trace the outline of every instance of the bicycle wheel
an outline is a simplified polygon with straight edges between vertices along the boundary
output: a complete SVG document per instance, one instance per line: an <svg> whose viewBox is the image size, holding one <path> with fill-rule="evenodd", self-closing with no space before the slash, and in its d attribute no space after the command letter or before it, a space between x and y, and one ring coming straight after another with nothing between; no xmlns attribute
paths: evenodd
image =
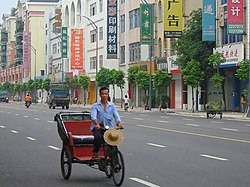
<svg viewBox="0 0 250 187"><path fill-rule="evenodd" d="M106 159L105 168L105 173L108 178L111 178L112 176L111 160L112 159L108 158Z"/></svg>
<svg viewBox="0 0 250 187"><path fill-rule="evenodd" d="M65 179L67 180L67 178L68 180L71 174L72 164L72 158L71 153L69 147L65 146L64 146L61 152L61 171L64 178Z"/></svg>
<svg viewBox="0 0 250 187"><path fill-rule="evenodd" d="M122 153L118 150L114 150L112 151L111 160L111 166L113 178L113 180L116 186L120 186L122 183L124 179L125 170L124 161Z"/></svg>

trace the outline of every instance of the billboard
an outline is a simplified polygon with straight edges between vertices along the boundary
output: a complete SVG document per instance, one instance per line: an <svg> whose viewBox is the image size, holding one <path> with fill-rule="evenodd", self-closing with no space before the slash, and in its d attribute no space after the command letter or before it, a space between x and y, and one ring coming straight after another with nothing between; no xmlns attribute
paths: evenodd
<svg viewBox="0 0 250 187"><path fill-rule="evenodd" d="M83 69L83 29L71 29L71 69L74 70L79 70Z"/></svg>
<svg viewBox="0 0 250 187"><path fill-rule="evenodd" d="M216 35L215 31L216 27L215 18L215 1L213 0L203 0L202 9L202 41L215 41L215 37Z"/></svg>

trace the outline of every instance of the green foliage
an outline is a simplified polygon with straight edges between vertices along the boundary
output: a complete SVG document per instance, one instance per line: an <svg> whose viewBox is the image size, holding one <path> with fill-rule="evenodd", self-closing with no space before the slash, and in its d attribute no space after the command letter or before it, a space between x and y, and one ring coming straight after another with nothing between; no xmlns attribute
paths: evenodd
<svg viewBox="0 0 250 187"><path fill-rule="evenodd" d="M131 85L135 86L136 84L136 74L138 73L139 69L138 67L132 66L130 68L129 66L128 73L128 81Z"/></svg>
<svg viewBox="0 0 250 187"><path fill-rule="evenodd" d="M21 84L20 83L16 83L15 85L14 83L14 93L19 93L21 90Z"/></svg>
<svg viewBox="0 0 250 187"><path fill-rule="evenodd" d="M26 86L28 87L26 87L28 92L32 92L32 90L34 87L34 79L33 81L32 79L28 81Z"/></svg>
<svg viewBox="0 0 250 187"><path fill-rule="evenodd" d="M185 68L182 69L182 75L184 80L184 84L187 85L194 87L197 87L202 80L204 80L204 78L205 74L201 71L200 63L194 60L192 60L188 62Z"/></svg>
<svg viewBox="0 0 250 187"><path fill-rule="evenodd" d="M214 69L215 67L216 69L219 68L220 64L225 63L226 61L226 60L223 56L222 54L217 52L218 53L213 54L208 57L209 63L209 65L212 65Z"/></svg>
<svg viewBox="0 0 250 187"><path fill-rule="evenodd" d="M65 80L66 87L69 87L67 88L72 89L76 87L78 83L77 80L77 78L75 77L66 77Z"/></svg>
<svg viewBox="0 0 250 187"><path fill-rule="evenodd" d="M170 85L172 78L173 77L169 74L161 70L157 70L154 75L153 78L153 88L159 92L157 93L163 93L164 90Z"/></svg>
<svg viewBox="0 0 250 187"><path fill-rule="evenodd" d="M110 70L106 68L102 67L101 68L97 73L96 78L97 85L100 87L104 87L103 86L109 87L109 86L112 82L110 74Z"/></svg>
<svg viewBox="0 0 250 187"><path fill-rule="evenodd" d="M146 91L149 90L149 76L150 76L148 72L147 71L139 70L136 74L136 81L138 85L138 87Z"/></svg>
<svg viewBox="0 0 250 187"><path fill-rule="evenodd" d="M121 70L116 70L115 77L115 81L116 79L115 84L122 89L123 88L124 88L125 83L124 76L125 78L125 73Z"/></svg>
<svg viewBox="0 0 250 187"><path fill-rule="evenodd" d="M88 76L79 76L78 79L78 83L83 90L88 90L89 85L91 80L90 79Z"/></svg>
<svg viewBox="0 0 250 187"><path fill-rule="evenodd" d="M240 67L236 70L236 74L235 74L237 78L239 78L241 80L248 80L249 78L249 60L244 60L240 63Z"/></svg>
<svg viewBox="0 0 250 187"><path fill-rule="evenodd" d="M50 89L50 85L51 81L50 78L45 78L43 81L42 85L42 89L44 89L48 92Z"/></svg>
<svg viewBox="0 0 250 187"><path fill-rule="evenodd" d="M210 81L212 81L214 87L217 88L221 88L222 87L222 83L225 78L222 76L218 74L213 75L210 79Z"/></svg>
<svg viewBox="0 0 250 187"><path fill-rule="evenodd" d="M36 79L36 88L38 89L42 89L43 79Z"/></svg>
<svg viewBox="0 0 250 187"><path fill-rule="evenodd" d="M215 42L212 42L202 41L202 13L201 9L196 10L192 11L190 15L191 19L188 20L185 26L185 30L184 30L182 35L176 42L174 46L174 48L177 52L178 57L176 61L177 61L178 66L182 69L186 67L187 66L187 62L191 62L189 61L194 60L201 63L200 64L200 69L202 72L206 72L205 77L211 77L210 73L212 68L208 63L208 58L213 52L212 50L215 46Z"/></svg>

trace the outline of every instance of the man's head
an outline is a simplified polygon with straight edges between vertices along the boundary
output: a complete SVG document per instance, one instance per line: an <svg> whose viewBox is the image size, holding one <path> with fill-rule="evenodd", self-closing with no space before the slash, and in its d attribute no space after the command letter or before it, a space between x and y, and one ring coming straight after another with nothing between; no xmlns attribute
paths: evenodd
<svg viewBox="0 0 250 187"><path fill-rule="evenodd" d="M26 95L29 96L29 94Z"/></svg>
<svg viewBox="0 0 250 187"><path fill-rule="evenodd" d="M107 101L109 96L109 88L105 87L101 87L99 91L99 95L100 95L102 101Z"/></svg>

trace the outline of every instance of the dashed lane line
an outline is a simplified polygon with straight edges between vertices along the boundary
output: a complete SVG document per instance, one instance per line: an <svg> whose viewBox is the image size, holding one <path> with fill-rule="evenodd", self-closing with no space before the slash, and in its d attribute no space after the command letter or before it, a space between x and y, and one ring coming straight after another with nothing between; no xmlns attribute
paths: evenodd
<svg viewBox="0 0 250 187"><path fill-rule="evenodd" d="M212 121L212 123L214 123L221 124L225 122L217 121Z"/></svg>
<svg viewBox="0 0 250 187"><path fill-rule="evenodd" d="M168 121L159 120L156 122L163 123L168 123Z"/></svg>
<svg viewBox="0 0 250 187"><path fill-rule="evenodd" d="M19 116L19 114L14 114L17 116Z"/></svg>
<svg viewBox="0 0 250 187"><path fill-rule="evenodd" d="M145 185L149 187L160 187L160 186L149 182L138 178L130 178L130 180L132 180L141 184Z"/></svg>
<svg viewBox="0 0 250 187"><path fill-rule="evenodd" d="M11 130L12 133L18 134L19 132L15 130Z"/></svg>
<svg viewBox="0 0 250 187"><path fill-rule="evenodd" d="M37 139L30 137L25 137L28 139L32 141L35 141Z"/></svg>
<svg viewBox="0 0 250 187"><path fill-rule="evenodd" d="M224 128L222 128L222 130L231 131L238 132L240 130L236 129Z"/></svg>
<svg viewBox="0 0 250 187"><path fill-rule="evenodd" d="M250 140L237 139L226 137L217 136L213 135L204 134L196 133L185 131L170 129L157 127L153 126L141 125L136 125L139 127L147 128L152 129L165 131L175 133L190 135L195 136L210 138L215 139L231 141L243 143L247 143L250 144Z"/></svg>
<svg viewBox="0 0 250 187"><path fill-rule="evenodd" d="M199 127L201 125L195 124L184 124L187 126Z"/></svg>
<svg viewBox="0 0 250 187"><path fill-rule="evenodd" d="M38 118L33 118L36 120L41 120Z"/></svg>
<svg viewBox="0 0 250 187"><path fill-rule="evenodd" d="M24 118L28 118L30 116L25 116L27 115L23 116Z"/></svg>
<svg viewBox="0 0 250 187"><path fill-rule="evenodd" d="M152 143L147 143L147 145L148 145L161 148L165 148L166 146L158 144Z"/></svg>
<svg viewBox="0 0 250 187"><path fill-rule="evenodd" d="M1 125L0 128L4 128L3 129L7 127Z"/></svg>
<svg viewBox="0 0 250 187"><path fill-rule="evenodd" d="M204 157L217 160L224 161L228 161L228 159L214 156L210 155L202 154L199 155L202 157Z"/></svg>
<svg viewBox="0 0 250 187"><path fill-rule="evenodd" d="M53 146L52 147L51 145L47 147L58 151L58 150L62 150L60 148Z"/></svg>
<svg viewBox="0 0 250 187"><path fill-rule="evenodd" d="M171 117L164 116L160 116L160 118L169 119Z"/></svg>
<svg viewBox="0 0 250 187"><path fill-rule="evenodd" d="M189 121L194 121L194 119L187 118L183 118L182 120Z"/></svg>
<svg viewBox="0 0 250 187"><path fill-rule="evenodd" d="M49 123L54 123L54 121L46 121Z"/></svg>
<svg viewBox="0 0 250 187"><path fill-rule="evenodd" d="M136 120L145 120L142 118L133 118Z"/></svg>

